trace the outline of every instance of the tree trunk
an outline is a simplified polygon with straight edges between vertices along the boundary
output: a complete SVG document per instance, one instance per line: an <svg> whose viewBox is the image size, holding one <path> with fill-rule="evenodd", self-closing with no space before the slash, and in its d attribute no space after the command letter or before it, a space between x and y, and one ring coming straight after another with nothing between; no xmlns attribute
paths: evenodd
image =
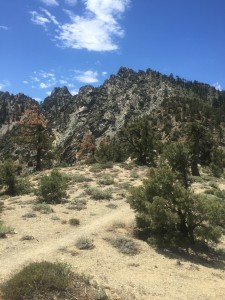
<svg viewBox="0 0 225 300"><path fill-rule="evenodd" d="M41 159L42 157L42 149L38 148L37 150L36 157L36 171L41 171L42 169Z"/></svg>
<svg viewBox="0 0 225 300"><path fill-rule="evenodd" d="M198 167L198 157L197 155L193 155L191 162L191 171L193 176L200 176L199 170Z"/></svg>

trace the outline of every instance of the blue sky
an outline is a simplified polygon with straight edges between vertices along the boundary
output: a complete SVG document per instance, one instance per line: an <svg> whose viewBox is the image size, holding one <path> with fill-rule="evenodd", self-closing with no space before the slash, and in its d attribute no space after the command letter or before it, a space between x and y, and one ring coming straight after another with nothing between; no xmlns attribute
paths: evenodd
<svg viewBox="0 0 225 300"><path fill-rule="evenodd" d="M99 86L112 74L116 73L121 65L137 71L149 68L168 74L172 73L188 80L195 80L213 85L220 89L225 89L225 0L219 0L0 0L0 91L8 91L14 94L21 92L35 99L42 100L50 94L54 87L67 86L72 93L76 94L81 86L88 84Z"/></svg>

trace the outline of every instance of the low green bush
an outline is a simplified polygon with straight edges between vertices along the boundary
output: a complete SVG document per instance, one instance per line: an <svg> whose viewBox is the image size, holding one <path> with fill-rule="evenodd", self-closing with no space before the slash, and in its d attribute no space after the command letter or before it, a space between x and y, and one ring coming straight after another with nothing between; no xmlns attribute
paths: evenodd
<svg viewBox="0 0 225 300"><path fill-rule="evenodd" d="M68 198L66 190L68 186L69 182L69 178L62 173L61 173L57 170L53 170L49 176L43 176L40 180L40 182L38 188L36 192L38 200L38 201L47 203L52 204L58 204L63 202L67 198Z"/></svg>
<svg viewBox="0 0 225 300"><path fill-rule="evenodd" d="M128 255L135 255L139 253L139 249L133 240L127 238L122 236L119 236L113 239L108 239L109 242L122 253Z"/></svg>
<svg viewBox="0 0 225 300"><path fill-rule="evenodd" d="M66 291L70 284L71 280L71 272L70 268L67 264L58 262L54 263L44 261L42 262L34 262L23 268L20 272L16 274L10 279L1 286L1 290L3 295L3 299L11 300L34 299L51 299L47 297L49 293L54 292L61 292Z"/></svg>
<svg viewBox="0 0 225 300"><path fill-rule="evenodd" d="M79 219L75 218L71 218L69 221L69 224L73 226L77 226L81 224L80 223Z"/></svg>
<svg viewBox="0 0 225 300"><path fill-rule="evenodd" d="M37 203L33 206L33 210L36 211L37 211L43 214L48 214L54 212L54 211L49 204L45 203Z"/></svg>
<svg viewBox="0 0 225 300"><path fill-rule="evenodd" d="M109 176L105 176L101 178L97 181L99 183L97 184L104 185L112 185L114 182L114 178L113 178Z"/></svg>
<svg viewBox="0 0 225 300"><path fill-rule="evenodd" d="M94 248L95 247L93 242L94 241L86 237L82 237L78 239L75 245L76 245L77 248L81 250L90 250Z"/></svg>
<svg viewBox="0 0 225 300"><path fill-rule="evenodd" d="M7 234L8 234L12 233L13 229L12 228L0 223L0 238L5 238Z"/></svg>
<svg viewBox="0 0 225 300"><path fill-rule="evenodd" d="M92 180L92 179L87 177L83 175L75 175L71 178L72 182L78 183L87 182L88 182Z"/></svg>
<svg viewBox="0 0 225 300"><path fill-rule="evenodd" d="M111 199L112 197L112 193L110 189L102 190L96 187L90 187L86 189L86 193L91 196L94 200L98 200Z"/></svg>

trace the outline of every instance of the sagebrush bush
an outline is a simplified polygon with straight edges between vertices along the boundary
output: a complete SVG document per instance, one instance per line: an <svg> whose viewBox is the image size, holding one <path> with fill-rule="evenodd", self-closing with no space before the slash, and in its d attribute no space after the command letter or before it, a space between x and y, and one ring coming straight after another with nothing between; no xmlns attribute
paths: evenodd
<svg viewBox="0 0 225 300"><path fill-rule="evenodd" d="M62 202L67 198L68 198L66 191L69 181L68 177L61 173L57 170L53 170L49 176L43 176L40 181L38 188L36 192L38 199L38 201L48 203L57 204Z"/></svg>
<svg viewBox="0 0 225 300"><path fill-rule="evenodd" d="M17 180L16 175L16 169L12 160L9 160L0 166L0 185L6 187L6 193L10 195L15 195L16 193L16 184Z"/></svg>
<svg viewBox="0 0 225 300"><path fill-rule="evenodd" d="M33 192L34 192L34 188L29 179L25 177L26 178L18 178L16 183L15 190L16 195L24 195L29 194Z"/></svg>
<svg viewBox="0 0 225 300"><path fill-rule="evenodd" d="M63 263L52 263L44 261L42 262L38 262L32 263L25 267L19 272L1 286L1 289L4 299L11 300L34 299L47 299L47 294L55 291L59 292L66 291L70 284L71 280L71 272L70 268L67 264Z"/></svg>
<svg viewBox="0 0 225 300"><path fill-rule="evenodd" d="M38 211L42 213L43 214L48 214L54 212L54 211L49 204L45 203L37 203L33 206L33 210L36 211Z"/></svg>
<svg viewBox="0 0 225 300"><path fill-rule="evenodd" d="M92 180L91 178L86 177L83 175L75 175L71 178L72 182L78 183L87 182L88 182Z"/></svg>
<svg viewBox="0 0 225 300"><path fill-rule="evenodd" d="M7 234L11 233L13 230L12 228L0 223L0 238L5 238Z"/></svg>
<svg viewBox="0 0 225 300"><path fill-rule="evenodd" d="M80 223L79 219L75 218L71 218L69 221L69 224L73 226L77 226L81 224Z"/></svg>
<svg viewBox="0 0 225 300"><path fill-rule="evenodd" d="M98 200L111 199L112 198L112 194L110 189L104 190L99 189L99 188L94 187L90 187L86 189L86 193L92 197L90 198L96 199L94 200Z"/></svg>
<svg viewBox="0 0 225 300"><path fill-rule="evenodd" d="M81 250L90 250L94 248L95 247L93 242L94 241L86 237L82 237L78 239L75 245L76 245L77 248Z"/></svg>
<svg viewBox="0 0 225 300"><path fill-rule="evenodd" d="M107 239L110 243L122 253L128 255L135 255L139 253L139 249L135 243L132 239L129 239L123 236L118 236L118 237L111 239L112 238Z"/></svg>
<svg viewBox="0 0 225 300"><path fill-rule="evenodd" d="M114 182L114 178L113 178L109 176L105 176L103 177L98 180L98 184L103 185L112 185Z"/></svg>

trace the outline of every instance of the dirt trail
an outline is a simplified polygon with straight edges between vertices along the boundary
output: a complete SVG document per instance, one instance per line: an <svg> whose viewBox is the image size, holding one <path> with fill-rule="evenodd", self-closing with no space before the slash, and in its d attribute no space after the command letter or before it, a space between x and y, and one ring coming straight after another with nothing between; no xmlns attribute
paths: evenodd
<svg viewBox="0 0 225 300"><path fill-rule="evenodd" d="M124 202L124 205L120 207L120 210L111 211L100 217L98 215L92 220L87 224L79 227L73 228L68 232L70 233L65 233L65 236L56 239L53 234L45 243L36 243L36 247L26 249L14 248L8 250L12 253L7 252L0 255L0 281L8 276L17 269L21 267L22 265L31 261L42 260L48 260L54 258L54 253L62 247L66 247L74 244L76 239L83 236L87 236L104 231L104 229L115 221L121 219L128 221L130 221L133 219L133 215L128 204Z"/></svg>

